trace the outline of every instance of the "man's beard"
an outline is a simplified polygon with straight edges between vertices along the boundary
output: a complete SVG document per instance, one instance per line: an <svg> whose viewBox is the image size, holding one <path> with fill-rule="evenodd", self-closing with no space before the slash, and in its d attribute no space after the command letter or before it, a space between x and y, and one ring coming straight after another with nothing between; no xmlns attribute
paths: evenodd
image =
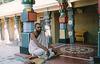
<svg viewBox="0 0 100 64"><path fill-rule="evenodd" d="M35 31L39 34L41 33L41 30L37 31L39 30Z"/></svg>

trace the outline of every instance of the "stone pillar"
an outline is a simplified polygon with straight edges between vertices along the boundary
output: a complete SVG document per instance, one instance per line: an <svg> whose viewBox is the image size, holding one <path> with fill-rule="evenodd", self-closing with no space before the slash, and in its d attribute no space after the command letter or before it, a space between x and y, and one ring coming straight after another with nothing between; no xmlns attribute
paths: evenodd
<svg viewBox="0 0 100 64"><path fill-rule="evenodd" d="M8 30L9 32L9 17L4 17L6 27Z"/></svg>
<svg viewBox="0 0 100 64"><path fill-rule="evenodd" d="M0 18L0 43L2 40L2 22Z"/></svg>
<svg viewBox="0 0 100 64"><path fill-rule="evenodd" d="M4 40L6 44L12 44L9 39L9 18L8 17L4 17L4 23L5 21L4 28Z"/></svg>
<svg viewBox="0 0 100 64"><path fill-rule="evenodd" d="M68 21L67 16L67 7L68 5L67 0L56 0L59 2L60 10L59 9L60 15L59 19L60 27L60 37L59 42L62 43L67 43L67 38L68 40L67 33L67 19Z"/></svg>
<svg viewBox="0 0 100 64"><path fill-rule="evenodd" d="M20 38L19 29L18 31L19 27L19 24L20 16L14 16L14 43L16 43L18 45L20 42Z"/></svg>
<svg viewBox="0 0 100 64"><path fill-rule="evenodd" d="M45 33L47 40L46 40L49 46L52 42L51 33L51 24L50 26L51 20L51 12L50 11L46 11L45 13L44 11L44 19L43 17L45 25L44 27L45 29Z"/></svg>
<svg viewBox="0 0 100 64"><path fill-rule="evenodd" d="M14 16L14 22L18 30L19 27L19 24L20 16Z"/></svg>
<svg viewBox="0 0 100 64"><path fill-rule="evenodd" d="M34 30L33 25L34 21L36 21L37 20L36 15L36 14L33 9L32 6L33 8L33 4L35 4L35 0L22 0L22 2L25 8L24 9L21 15L22 20L23 24L23 29L21 37L22 35L22 43L20 47L20 53L29 54L28 49L29 44L30 36L29 36L32 31Z"/></svg>
<svg viewBox="0 0 100 64"><path fill-rule="evenodd" d="M98 46L97 55L98 56L94 57L94 64L100 64L100 0L98 0L98 14L99 18L98 16L99 25L98 38Z"/></svg>
<svg viewBox="0 0 100 64"><path fill-rule="evenodd" d="M98 37L98 55L100 58L100 0L98 0L98 9L99 21L99 26Z"/></svg>
<svg viewBox="0 0 100 64"><path fill-rule="evenodd" d="M99 16L99 26L98 37L98 56L100 56L100 14Z"/></svg>
<svg viewBox="0 0 100 64"><path fill-rule="evenodd" d="M55 44L59 42L59 26L58 28L59 24L59 18L58 20L59 16L59 12L58 11L54 11L53 13L52 11L51 18L52 16L51 23L51 31L52 39L52 43Z"/></svg>
<svg viewBox="0 0 100 64"><path fill-rule="evenodd" d="M74 15L73 8L71 2L68 1L68 9L67 7L68 13L68 33L70 40L70 44L74 44L75 40L75 36L74 25Z"/></svg>

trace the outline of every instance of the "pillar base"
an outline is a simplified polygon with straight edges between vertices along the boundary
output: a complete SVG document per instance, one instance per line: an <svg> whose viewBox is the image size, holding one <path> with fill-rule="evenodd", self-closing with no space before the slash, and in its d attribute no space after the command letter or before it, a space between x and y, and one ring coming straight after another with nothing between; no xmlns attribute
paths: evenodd
<svg viewBox="0 0 100 64"><path fill-rule="evenodd" d="M21 47L20 48L20 53L25 54L29 54L28 49L29 48Z"/></svg>
<svg viewBox="0 0 100 64"><path fill-rule="evenodd" d="M100 57L99 56L95 56L97 57L94 57L94 63L96 64L100 64Z"/></svg>
<svg viewBox="0 0 100 64"><path fill-rule="evenodd" d="M69 38L65 39L59 39L59 43L69 44L70 42Z"/></svg>

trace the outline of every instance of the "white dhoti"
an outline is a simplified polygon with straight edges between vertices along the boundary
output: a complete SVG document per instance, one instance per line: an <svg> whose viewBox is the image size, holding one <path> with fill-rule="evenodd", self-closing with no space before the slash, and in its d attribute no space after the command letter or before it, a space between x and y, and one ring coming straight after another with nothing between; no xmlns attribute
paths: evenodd
<svg viewBox="0 0 100 64"><path fill-rule="evenodd" d="M49 57L47 56L47 52L41 48L40 48L35 44L33 40L30 39L29 48L29 53L33 55L31 56L38 56L40 58L45 58L45 59L49 58L55 54L52 52L52 49L49 49L49 53L50 53ZM48 47L48 43L44 33L42 31L41 33L38 37L37 39L39 42L40 43L45 47L49 48Z"/></svg>
<svg viewBox="0 0 100 64"><path fill-rule="evenodd" d="M52 49L49 49L49 51L50 55L48 56L47 57L47 52L41 48L40 48L35 44L33 40L30 40L29 49L29 53L32 54L33 57L38 56L39 58L43 58L46 59L51 57L54 56L54 52L52 52Z"/></svg>
<svg viewBox="0 0 100 64"><path fill-rule="evenodd" d="M44 54L45 51L41 48L40 48L35 44L33 40L30 40L29 47L29 53L33 55L31 56L39 56L43 54Z"/></svg>

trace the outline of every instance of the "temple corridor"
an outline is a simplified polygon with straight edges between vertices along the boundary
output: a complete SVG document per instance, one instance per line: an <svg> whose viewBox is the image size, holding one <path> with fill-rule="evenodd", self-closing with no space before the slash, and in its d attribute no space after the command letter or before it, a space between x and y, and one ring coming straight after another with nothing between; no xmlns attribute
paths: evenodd
<svg viewBox="0 0 100 64"><path fill-rule="evenodd" d="M98 64L96 63L100 64L100 0L0 0L0 64L45 64ZM33 53L35 50L37 51L37 48L39 48L43 49L46 54L42 53L41 56L45 54L44 58L40 58L38 55L33 54ZM29 50L31 48L33 49L36 46L32 45L30 48L31 40L33 40L32 42L32 44L34 43L37 47L31 54ZM37 31L35 24L36 24L38 23L41 25L37 27L37 28L41 28L41 31ZM55 54L53 57L49 58L50 54L53 55L49 52L54 52ZM32 55L36 56L39 58L32 58ZM53 47L51 51L49 51L49 47ZM36 37L36 40L37 41L34 41L35 38L32 37ZM38 43L41 45L43 46L39 46ZM43 32L45 33L41 34L43 30ZM40 49L38 52L41 52ZM34 62L35 63L30 63L30 62ZM34 33L36 32L40 32L38 33ZM47 48L46 50L43 48ZM37 53L37 52L34 53L38 54ZM31 56L32 59L30 59Z"/></svg>

